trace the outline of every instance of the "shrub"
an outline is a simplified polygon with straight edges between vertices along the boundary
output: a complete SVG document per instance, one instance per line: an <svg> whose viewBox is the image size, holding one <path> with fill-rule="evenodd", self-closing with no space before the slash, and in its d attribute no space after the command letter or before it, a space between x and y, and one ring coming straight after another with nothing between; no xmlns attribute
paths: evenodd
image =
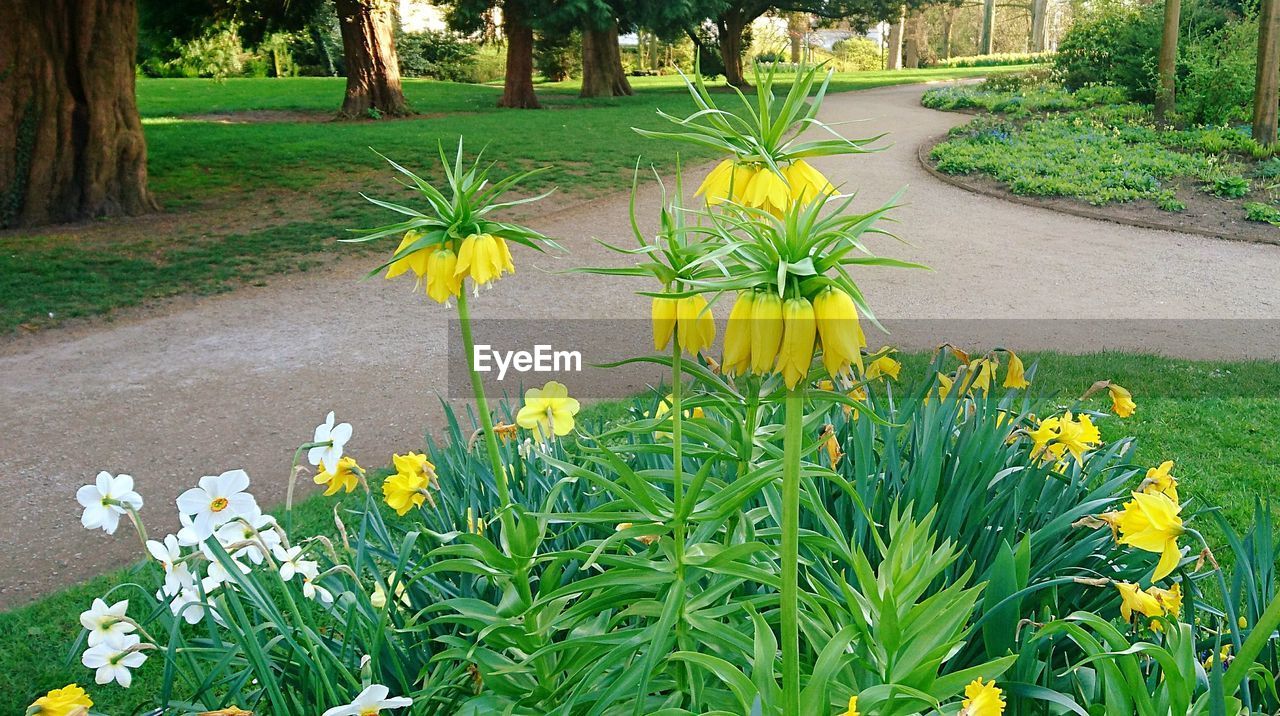
<svg viewBox="0 0 1280 716"><path fill-rule="evenodd" d="M1241 198L1247 195L1251 189L1251 184L1249 180L1240 176L1228 175L1213 178L1206 186L1205 190L1214 195L1225 198Z"/></svg>
<svg viewBox="0 0 1280 716"><path fill-rule="evenodd" d="M581 45L581 34L577 31L565 33L544 33L539 35L535 43L534 62L536 71L548 81L555 82L567 80L581 75L582 70L580 49Z"/></svg>
<svg viewBox="0 0 1280 716"><path fill-rule="evenodd" d="M1261 202L1250 202L1245 204L1246 218L1247 220L1256 222L1269 223L1276 226L1280 226L1280 208L1275 207Z"/></svg>
<svg viewBox="0 0 1280 716"><path fill-rule="evenodd" d="M1152 70L1160 42L1162 5L1150 5L1138 7L1114 6L1104 11L1078 20L1063 37L1053 62L1064 87L1074 90L1093 84L1107 84L1122 88L1131 99L1144 102L1153 101L1155 84Z"/></svg>
<svg viewBox="0 0 1280 716"><path fill-rule="evenodd" d="M414 33L401 33L396 40L396 49L399 56L401 74L407 77L429 78L443 81L462 82L472 82L475 69L476 46L451 33L445 32L425 31Z"/></svg>
<svg viewBox="0 0 1280 716"><path fill-rule="evenodd" d="M1256 66L1258 29L1257 20L1233 22L1204 36L1185 42L1180 49L1180 67L1178 107L1192 122L1222 125L1250 121Z"/></svg>
<svg viewBox="0 0 1280 716"><path fill-rule="evenodd" d="M234 25L226 25L210 29L203 36L181 46L178 58L167 64L171 74L184 77L208 77L220 79L241 74L244 66L245 54L237 29Z"/></svg>
<svg viewBox="0 0 1280 716"><path fill-rule="evenodd" d="M884 60L881 49L877 43L867 38L859 37L852 37L835 42L832 49L833 59L839 71L875 71L883 68Z"/></svg>
<svg viewBox="0 0 1280 716"><path fill-rule="evenodd" d="M1052 61L1055 53L1049 52L1041 53L1001 53L949 58L939 60L933 65L939 67L966 68L1000 66L1026 64Z"/></svg>

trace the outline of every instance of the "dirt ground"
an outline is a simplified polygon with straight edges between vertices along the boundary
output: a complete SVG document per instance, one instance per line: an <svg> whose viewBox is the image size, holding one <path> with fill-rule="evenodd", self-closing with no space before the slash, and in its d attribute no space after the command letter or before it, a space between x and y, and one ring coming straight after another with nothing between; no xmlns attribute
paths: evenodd
<svg viewBox="0 0 1280 716"><path fill-rule="evenodd" d="M173 498L203 475L244 467L253 478L253 490L265 505L282 501L292 453L330 409L356 428L349 450L368 466L381 465L442 423L438 395L457 392L445 364L449 312L410 292L411 281L358 280L375 264L365 255L317 272L287 276L225 295L172 301L109 323L97 322L16 337L0 348L0 494L7 496L0 538L0 607L12 606L139 557L138 544L126 525L113 537L82 530L74 492L101 470L132 474L147 503L142 513L154 536L176 527ZM1109 348L1192 357L1280 358L1280 247L1115 225L977 195L937 181L920 166L916 154L920 144L969 118L920 108L921 85L830 95L824 111L827 121L858 121L839 128L851 136L890 132L891 148L877 154L814 161L837 184L859 192L855 208L870 209L907 187L893 230L907 243L871 236L870 248L879 254L926 263L932 272L869 268L855 277L893 335L879 339L910 349L946 342L1085 352ZM519 274L500 281L473 303L477 318L545 319L550 341L557 321L586 320L605 341L612 332L641 332L648 305L631 291L651 288L639 281L563 273L572 266L622 262L595 242L630 243L625 194L534 216L529 223L563 243L571 253L558 256L515 251ZM638 212L651 226L658 195L651 187L639 199Z"/></svg>

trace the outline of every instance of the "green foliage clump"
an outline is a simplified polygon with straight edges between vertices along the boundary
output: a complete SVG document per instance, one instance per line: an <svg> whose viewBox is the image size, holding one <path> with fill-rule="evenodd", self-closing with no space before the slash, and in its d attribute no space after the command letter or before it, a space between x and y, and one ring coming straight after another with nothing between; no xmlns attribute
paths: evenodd
<svg viewBox="0 0 1280 716"><path fill-rule="evenodd" d="M947 58L939 60L931 66L958 68L1003 66L1040 63L1052 61L1055 53L1049 52L1043 52L1037 53L1027 52L1025 53L1000 53Z"/></svg>
<svg viewBox="0 0 1280 716"><path fill-rule="evenodd" d="M457 82L473 82L475 64L476 46L449 32L426 31L415 33L402 33L397 37L396 48L399 58L401 74L407 77L418 77Z"/></svg>
<svg viewBox="0 0 1280 716"><path fill-rule="evenodd" d="M1017 79L994 78L977 87L959 86L948 86L926 90L921 103L927 107L940 110L979 109L1002 114L1021 115L1037 112L1056 112L1074 110L1114 102L1122 99L1121 93L1113 87L1089 87L1073 93L1056 85L1045 83L1029 85L1020 85Z"/></svg>
<svg viewBox="0 0 1280 716"><path fill-rule="evenodd" d="M841 71L873 71L881 69L884 63L883 55L878 43L867 38L859 37L851 37L837 42L832 46L833 60L837 69Z"/></svg>
<svg viewBox="0 0 1280 716"><path fill-rule="evenodd" d="M1225 198L1241 198L1247 195L1251 189L1251 184L1249 180L1243 177L1234 175L1214 176L1208 183L1205 188L1208 193Z"/></svg>
<svg viewBox="0 0 1280 716"><path fill-rule="evenodd" d="M1280 208L1260 202L1245 203L1246 219L1250 221L1265 223L1269 223L1276 226L1280 226Z"/></svg>
<svg viewBox="0 0 1280 716"><path fill-rule="evenodd" d="M1258 28L1256 18L1227 24L1203 36L1184 43L1180 49L1178 110L1193 122L1222 125L1249 121L1255 80Z"/></svg>
<svg viewBox="0 0 1280 716"><path fill-rule="evenodd" d="M1062 38L1053 63L1065 88L1074 90L1093 84L1108 84L1124 89L1131 99L1144 102L1153 101L1155 84L1152 70L1160 42L1161 20L1161 6L1157 4L1139 7L1112 7L1077 21Z"/></svg>
<svg viewBox="0 0 1280 716"><path fill-rule="evenodd" d="M581 55L579 49L581 45L581 33L573 32L562 34L544 34L539 36L535 42L534 65L537 72L547 81L558 82L581 76L582 70Z"/></svg>

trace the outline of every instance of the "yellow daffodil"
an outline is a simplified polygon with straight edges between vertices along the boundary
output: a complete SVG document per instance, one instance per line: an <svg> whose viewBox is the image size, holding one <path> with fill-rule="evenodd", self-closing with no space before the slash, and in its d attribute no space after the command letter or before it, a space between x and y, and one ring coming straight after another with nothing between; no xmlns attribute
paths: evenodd
<svg viewBox="0 0 1280 716"><path fill-rule="evenodd" d="M1112 408L1113 412L1119 417L1124 418L1130 417L1136 410L1136 404L1133 400L1130 391L1118 385L1113 384L1109 384L1107 389L1111 398L1113 403Z"/></svg>
<svg viewBox="0 0 1280 716"><path fill-rule="evenodd" d="M979 358L968 365L965 392L974 391L979 391L984 394L988 393L994 376L996 365L993 360L986 358Z"/></svg>
<svg viewBox="0 0 1280 716"><path fill-rule="evenodd" d="M675 330L678 300L664 297L653 297L651 304L651 317L655 350L659 351L664 350L670 341Z"/></svg>
<svg viewBox="0 0 1280 716"><path fill-rule="evenodd" d="M1180 514L1181 507L1163 494L1149 494L1134 492L1131 499L1119 513L1110 513L1103 518L1119 531L1119 544L1162 555L1152 576L1153 582L1162 579L1173 571L1182 555L1176 541L1185 532Z"/></svg>
<svg viewBox="0 0 1280 716"><path fill-rule="evenodd" d="M455 275L459 281L468 276L478 285L483 285L497 279L504 273L514 273L515 269L509 249L504 239L488 234L474 234L465 238L460 246L456 262Z"/></svg>
<svg viewBox="0 0 1280 716"><path fill-rule="evenodd" d="M995 686L994 682L986 682L980 677L965 687L964 691L965 697L962 702L961 716L1002 716L1006 703L1002 696L1002 690Z"/></svg>
<svg viewBox="0 0 1280 716"><path fill-rule="evenodd" d="M1243 615L1238 617L1237 624L1240 629L1244 629L1248 628L1248 622L1247 618Z"/></svg>
<svg viewBox="0 0 1280 716"><path fill-rule="evenodd" d="M462 288L462 279L457 272L457 257L454 252L446 248L440 248L430 254L427 260L426 275L426 292L428 296L439 303L446 303L450 298L457 297Z"/></svg>
<svg viewBox="0 0 1280 716"><path fill-rule="evenodd" d="M426 249L420 249L391 263L387 268L385 278L391 279L411 270L420 278L428 272L428 257L430 252ZM407 231L393 256L407 249L422 236L417 231Z"/></svg>
<svg viewBox="0 0 1280 716"><path fill-rule="evenodd" d="M732 377L748 372L751 366L752 318L756 293L752 291L746 291L739 295L730 312L725 333L722 369L725 375Z"/></svg>
<svg viewBox="0 0 1280 716"><path fill-rule="evenodd" d="M1074 456L1077 462L1083 462L1083 453L1088 450L1097 447L1101 441L1100 433L1088 415L1081 415L1077 418L1073 418L1072 412L1068 411L1063 415L1058 424L1058 433L1056 437L1056 444ZM1060 450L1057 455L1061 457Z"/></svg>
<svg viewBox="0 0 1280 716"><path fill-rule="evenodd" d="M1233 646L1229 643L1222 646L1216 656L1211 652L1209 656L1201 663L1207 671L1215 668L1220 668L1225 669L1229 667L1232 660L1231 652Z"/></svg>
<svg viewBox="0 0 1280 716"><path fill-rule="evenodd" d="M1165 614L1176 619L1181 616L1183 597L1180 585L1175 583L1171 588L1165 589L1155 586L1148 587L1146 592L1159 602ZM1161 625L1157 622L1152 625L1157 631L1161 630Z"/></svg>
<svg viewBox="0 0 1280 716"><path fill-rule="evenodd" d="M356 470L360 469L355 460L349 456L342 456L338 462L336 473L325 470L322 464L314 478L314 483L326 486L324 496L331 496L340 490L344 490L348 493L354 492L359 480Z"/></svg>
<svg viewBox="0 0 1280 716"><path fill-rule="evenodd" d="M1033 442L1032 457L1045 460L1060 457L1050 449L1059 434L1061 419L1057 417L1051 417L1039 422L1036 428L1027 432Z"/></svg>
<svg viewBox="0 0 1280 716"><path fill-rule="evenodd" d="M1022 389L1026 389L1030 384L1025 377L1025 368L1021 359L1012 351L1006 351L1009 362L1006 373L1006 376L1003 384L1005 388Z"/></svg>
<svg viewBox="0 0 1280 716"><path fill-rule="evenodd" d="M87 714L87 709L93 706L93 702L82 688L75 684L70 684L62 688L51 690L45 695L38 698L31 706L39 716L70 716L82 714Z"/></svg>
<svg viewBox="0 0 1280 716"><path fill-rule="evenodd" d="M1157 597L1141 589L1139 585L1127 582L1116 582L1114 585L1121 595L1121 603L1120 610L1122 618L1127 622L1133 622L1133 617L1135 613L1148 617L1155 617L1163 615L1165 611Z"/></svg>
<svg viewBox="0 0 1280 716"><path fill-rule="evenodd" d="M850 697L847 710L839 716L861 716L857 708L857 701L858 697L855 695Z"/></svg>
<svg viewBox="0 0 1280 716"><path fill-rule="evenodd" d="M1163 494L1175 503L1181 503L1177 490L1178 480L1170 474L1175 462L1171 460L1166 460L1157 467L1148 469L1140 491L1149 494Z"/></svg>
<svg viewBox="0 0 1280 716"><path fill-rule="evenodd" d="M827 453L829 459L830 465L833 470L837 468L843 456L839 441L834 430L834 426L827 423L824 427L820 436L820 441Z"/></svg>
<svg viewBox="0 0 1280 716"><path fill-rule="evenodd" d="M406 515L411 508L421 506L430 499L434 506L434 501L430 495L430 490L437 482L434 465L421 453L409 453L405 455L393 455L393 463L397 472L386 479L382 487L385 502L401 516Z"/></svg>
<svg viewBox="0 0 1280 716"><path fill-rule="evenodd" d="M524 404L518 412L516 420L517 424L526 429L533 431L535 439L544 443L553 436L563 436L568 434L574 429L574 417L580 409L579 401L568 396L567 386L555 381L550 381L541 388L531 388L526 391Z"/></svg>
<svg viewBox="0 0 1280 716"><path fill-rule="evenodd" d="M651 545L659 541L659 535L642 535L634 538L638 541L646 545ZM618 532L634 527L634 523L628 522L625 522L616 524L615 531Z"/></svg>
<svg viewBox="0 0 1280 716"><path fill-rule="evenodd" d="M751 325L751 371L757 374L766 374L772 371L778 354L784 332L783 305L779 296L771 292L759 294L754 300Z"/></svg>
<svg viewBox="0 0 1280 716"><path fill-rule="evenodd" d="M466 511L466 517L467 533L481 535L486 527L486 522L484 518L474 516L472 507L468 507Z"/></svg>
<svg viewBox="0 0 1280 716"><path fill-rule="evenodd" d="M950 376L939 373L937 374L938 386L937 390L939 399L945 401L953 387L954 381Z"/></svg>
<svg viewBox="0 0 1280 716"><path fill-rule="evenodd" d="M892 350L885 350L879 357L867 364L865 376L868 380L884 377L888 377L897 380L901 369L901 363L891 357Z"/></svg>
<svg viewBox="0 0 1280 716"><path fill-rule="evenodd" d="M696 191L695 196L704 196L708 205L715 205L728 200L742 204L742 198L748 184L757 170L752 166L738 163L730 158L721 162L710 172Z"/></svg>
<svg viewBox="0 0 1280 716"><path fill-rule="evenodd" d="M750 178L741 197L740 202L748 206L761 209L777 216L781 216L785 212L791 201L791 191L785 178L767 167L761 167Z"/></svg>
<svg viewBox="0 0 1280 716"><path fill-rule="evenodd" d="M783 308L784 332L779 352L777 369L782 375L788 389L792 389L807 376L813 358L816 332L816 321L812 304L804 298L793 298L786 301Z"/></svg>
<svg viewBox="0 0 1280 716"><path fill-rule="evenodd" d="M715 327L714 318L705 299L699 294L679 299L676 311L677 316L676 331L682 349L692 355L696 355L711 347L715 337Z"/></svg>
<svg viewBox="0 0 1280 716"><path fill-rule="evenodd" d="M253 716L252 712L241 709L236 706L232 706L214 711L201 712L196 716Z"/></svg>
<svg viewBox="0 0 1280 716"><path fill-rule="evenodd" d="M817 295L813 302L813 308L821 341L824 367L832 377L848 372L852 364L856 365L861 373L863 366L861 349L867 344L859 322L855 303L845 291L834 288L828 288Z"/></svg>
<svg viewBox="0 0 1280 716"><path fill-rule="evenodd" d="M820 195L831 195L836 193L836 189L823 174L803 160L796 160L784 169L791 191L791 201L804 204Z"/></svg>

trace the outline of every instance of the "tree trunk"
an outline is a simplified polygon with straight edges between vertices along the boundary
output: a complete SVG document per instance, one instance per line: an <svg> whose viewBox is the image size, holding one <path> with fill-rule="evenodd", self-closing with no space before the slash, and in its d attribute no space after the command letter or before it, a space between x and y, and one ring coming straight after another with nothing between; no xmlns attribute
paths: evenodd
<svg viewBox="0 0 1280 716"><path fill-rule="evenodd" d="M794 65L800 64L802 60L802 42L807 32L807 22L804 14L799 12L792 12L787 15L790 50L790 62Z"/></svg>
<svg viewBox="0 0 1280 716"><path fill-rule="evenodd" d="M1154 110L1155 120L1158 125L1166 124L1170 113L1174 110L1176 97L1175 84L1175 74L1179 28L1179 21L1181 0L1165 0L1164 21L1157 71L1159 83L1156 93Z"/></svg>
<svg viewBox="0 0 1280 716"><path fill-rule="evenodd" d="M1044 52L1046 45L1046 28L1048 0L1032 0L1031 13L1030 50L1034 52Z"/></svg>
<svg viewBox="0 0 1280 716"><path fill-rule="evenodd" d="M0 227L68 221L92 217L141 214L158 208L147 188L146 145L135 101L136 7L132 0L6 0L0 4Z"/></svg>
<svg viewBox="0 0 1280 716"><path fill-rule="evenodd" d="M521 3L508 1L503 6L503 29L507 42L507 57L503 94L497 106L508 108L533 109L540 108L533 84L533 66L534 32Z"/></svg>
<svg viewBox="0 0 1280 716"><path fill-rule="evenodd" d="M898 17L890 29L887 45L886 70L897 70L902 68L902 60L903 40L906 6L901 6Z"/></svg>
<svg viewBox="0 0 1280 716"><path fill-rule="evenodd" d="M920 42L921 18L919 12L912 12L904 25L903 35L904 53L904 68L918 68L920 64Z"/></svg>
<svg viewBox="0 0 1280 716"><path fill-rule="evenodd" d="M1277 141L1277 121L1280 108L1280 0L1263 0L1259 13L1259 37L1252 134L1255 141L1265 146L1275 145Z"/></svg>
<svg viewBox="0 0 1280 716"><path fill-rule="evenodd" d="M606 28L599 29L588 26L583 29L582 44L582 63L583 67L581 97L600 97L631 96L633 92L622 64L618 36L618 24L612 20Z"/></svg>
<svg viewBox="0 0 1280 716"><path fill-rule="evenodd" d="M994 51L994 29L996 14L996 0L984 0L982 24L981 25L981 39L980 43L979 54L992 54Z"/></svg>
<svg viewBox="0 0 1280 716"><path fill-rule="evenodd" d="M343 44L347 82L341 114L350 117L364 117L374 110L383 115L405 115L409 111L401 86L399 64L394 42L394 4L386 0L335 0Z"/></svg>
<svg viewBox="0 0 1280 716"><path fill-rule="evenodd" d="M941 32L941 55L943 59L949 59L951 56L951 46L952 42L951 35L959 8L953 6L944 10Z"/></svg>
<svg viewBox="0 0 1280 716"><path fill-rule="evenodd" d="M742 57L744 48L742 43L743 33L748 23L737 10L731 10L721 15L717 22L717 28L719 32L719 43L726 82L739 88L749 86L744 77Z"/></svg>

